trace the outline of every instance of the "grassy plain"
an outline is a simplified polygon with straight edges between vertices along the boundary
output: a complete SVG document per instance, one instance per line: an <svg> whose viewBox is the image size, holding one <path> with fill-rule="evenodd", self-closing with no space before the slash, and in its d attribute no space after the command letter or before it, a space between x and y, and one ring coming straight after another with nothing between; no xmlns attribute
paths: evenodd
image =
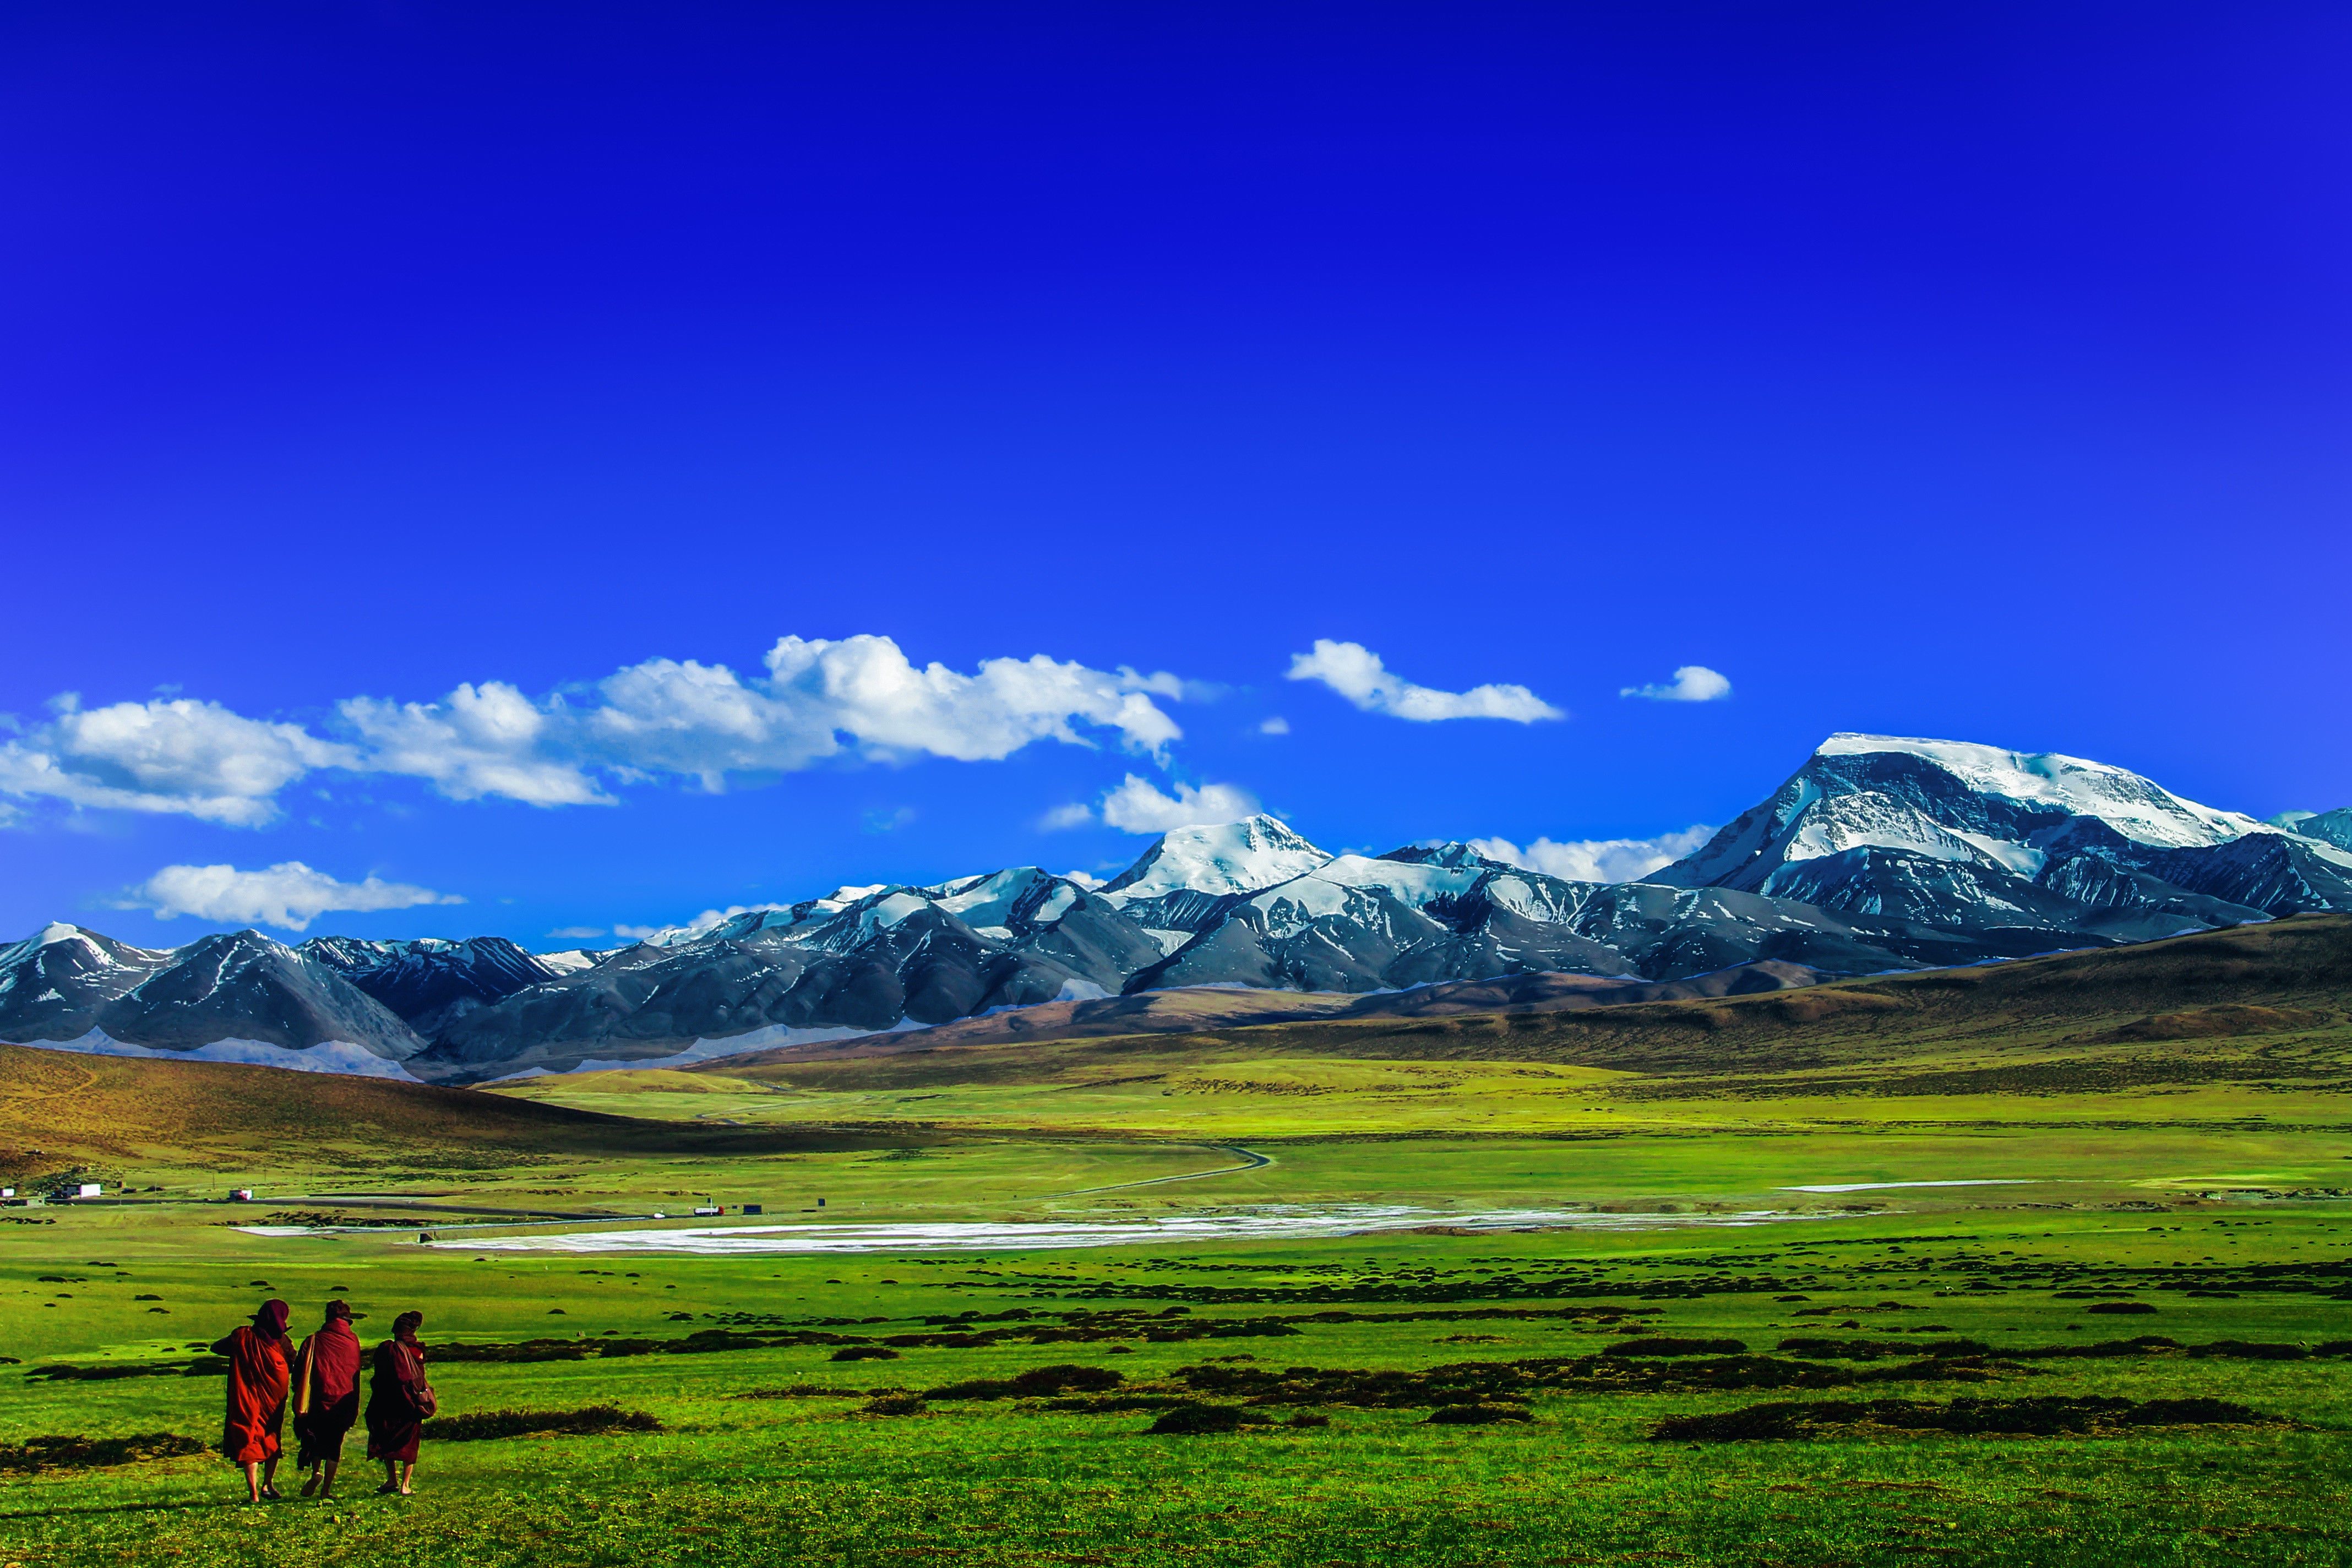
<svg viewBox="0 0 2352 1568"><path fill-rule="evenodd" d="M1378 1028L1302 1026L718 1069L540 1079L497 1093L357 1096L323 1119L272 1099L304 1091L266 1069L132 1062L68 1086L41 1053L0 1051L0 1142L17 1174L86 1161L152 1203L0 1211L0 1448L44 1435L213 1434L217 1378L34 1376L40 1367L180 1367L268 1294L294 1301L299 1327L341 1287L369 1333L419 1306L446 1411L571 1410L608 1401L659 1418L661 1431L427 1443L417 1498L373 1497L354 1440L346 1497L244 1508L225 1461L207 1456L0 1474L0 1563L701 1564L1120 1563L2316 1564L2352 1562L2352 1111L2345 990L2341 922L2294 922L2118 955L1721 1002ZM705 1256L420 1248L415 1230L480 1242L533 1235L524 1209L614 1216L542 1228L628 1230L704 1194L785 1222L1142 1218L1376 1200L1430 1210L1421 1228L1317 1240L1184 1242L1093 1249ZM1868 1421L1805 1437L1695 1443L1654 1437L1657 1420L1775 1402L2054 1398L2229 1400L2265 1421L1964 1434ZM1119 1374L1107 1391L973 1399L950 1387L1060 1364ZM1532 1420L1431 1425L1462 1379L1502 1389ZM1284 1423L1208 1436L1150 1435L1160 1413L1188 1402ZM325 1215L387 1224L299 1237L249 1236L231 1222ZM1661 1334L1745 1348L1585 1359ZM1470 1230L1481 1213L1528 1207L1572 1216L1530 1229ZM261 1189L254 1209L205 1201L231 1184ZM877 1396L929 1391L902 1415L867 1411ZM583 1359L467 1360L469 1346ZM1787 1190L1955 1180L2016 1185Z"/></svg>

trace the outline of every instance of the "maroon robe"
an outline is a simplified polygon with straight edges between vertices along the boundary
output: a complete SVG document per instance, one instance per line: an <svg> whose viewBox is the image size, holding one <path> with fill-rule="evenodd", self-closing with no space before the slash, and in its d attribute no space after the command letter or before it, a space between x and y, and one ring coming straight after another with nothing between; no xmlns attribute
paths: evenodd
<svg viewBox="0 0 2352 1568"><path fill-rule="evenodd" d="M361 1343L346 1320L331 1317L319 1331L303 1342L299 1358L293 1426L299 1442L298 1467L340 1462L344 1436L359 1417L359 1377L362 1355Z"/></svg>
<svg viewBox="0 0 2352 1568"><path fill-rule="evenodd" d="M370 1396L364 1415L369 1435L367 1457L372 1460L415 1461L423 1420L417 1409L417 1394L426 1384L421 1349L413 1340L394 1339L381 1343L373 1353Z"/></svg>
<svg viewBox="0 0 2352 1568"><path fill-rule="evenodd" d="M229 1361L222 1452L237 1463L268 1462L281 1455L280 1429L284 1417L290 1376L284 1334L266 1337L258 1328L242 1326L212 1346L213 1352L226 1356Z"/></svg>

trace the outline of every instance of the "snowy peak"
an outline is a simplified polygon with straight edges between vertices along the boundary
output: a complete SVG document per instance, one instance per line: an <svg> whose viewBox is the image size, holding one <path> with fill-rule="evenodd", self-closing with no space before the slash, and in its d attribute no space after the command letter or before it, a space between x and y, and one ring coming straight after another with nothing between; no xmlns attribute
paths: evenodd
<svg viewBox="0 0 2352 1568"><path fill-rule="evenodd" d="M2281 830L2240 814L2220 811L2178 796L2127 770L2055 753L2025 753L1967 742L1843 733L1831 736L1768 802L1744 814L1693 856L1653 875L1653 880L1678 886L1719 886L1766 892L1783 868L1857 850L1884 850L2030 879L2040 875L2057 842L2088 822L2099 823L2127 843L2155 851L2206 850Z"/></svg>
<svg viewBox="0 0 2352 1568"><path fill-rule="evenodd" d="M1457 841L1426 840L1387 852L1380 857L1380 860L1410 865L1424 865L1452 868L1471 867L1500 870L1511 868L1510 864L1484 856L1470 845Z"/></svg>
<svg viewBox="0 0 2352 1568"><path fill-rule="evenodd" d="M2173 795L2144 777L2117 767L2057 753L2023 753L1975 743L1843 733L1832 736L1814 754L1815 760L1851 757L1911 757L1934 766L1976 794L2045 807L2068 816L2096 816L2126 839L2158 848L2210 847L2273 828L2245 815L2217 810Z"/></svg>
<svg viewBox="0 0 2352 1568"><path fill-rule="evenodd" d="M1334 859L1270 815L1260 814L1231 824L1191 826L1165 833L1134 865L1098 891L1115 903L1147 900L1182 890L1219 897L1255 892L1297 878Z"/></svg>

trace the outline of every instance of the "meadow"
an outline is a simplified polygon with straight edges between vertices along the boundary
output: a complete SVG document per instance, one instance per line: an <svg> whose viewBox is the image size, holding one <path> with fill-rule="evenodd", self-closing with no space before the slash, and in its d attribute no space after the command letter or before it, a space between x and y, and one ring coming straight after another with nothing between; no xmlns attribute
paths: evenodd
<svg viewBox="0 0 2352 1568"><path fill-rule="evenodd" d="M105 1063L0 1048L0 1148L15 1174L86 1167L131 1200L0 1211L0 1564L188 1563L404 1564L807 1563L2331 1563L2352 1561L2352 1123L2340 1083L2347 1012L2320 981L2238 994L2253 935L2174 949L2174 968L2238 978L2101 988L2075 966L2074 1006L2036 1012L2031 965L2006 965L2001 999L1887 1010L1786 995L1733 1000L1714 1023L1505 1018L1349 1032L1315 1025L695 1071L580 1075L473 1092L343 1088L323 1115L293 1074L200 1064ZM211 1440L222 1391L200 1351L270 1294L294 1302L298 1331L341 1294L373 1341L399 1310L421 1308L440 1401L413 1499L378 1497L355 1436L341 1497L250 1506ZM953 1251L906 1244L849 1253L546 1250L550 1236L592 1248L658 1226L1090 1222L1301 1214L1370 1202L1412 1209L1398 1229L1321 1237ZM695 1200L730 1205L720 1220L677 1218Z"/></svg>

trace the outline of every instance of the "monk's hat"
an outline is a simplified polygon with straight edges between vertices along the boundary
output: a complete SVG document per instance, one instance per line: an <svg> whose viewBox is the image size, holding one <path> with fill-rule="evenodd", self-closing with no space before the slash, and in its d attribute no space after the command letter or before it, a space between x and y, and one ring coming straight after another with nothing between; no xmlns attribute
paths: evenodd
<svg viewBox="0 0 2352 1568"><path fill-rule="evenodd" d="M325 1309L325 1317L330 1320L351 1321L352 1314L348 1303L340 1298L328 1300Z"/></svg>
<svg viewBox="0 0 2352 1568"><path fill-rule="evenodd" d="M289 1305L282 1300L272 1299L264 1302L258 1311L253 1315L253 1321L267 1335L273 1338L284 1333L290 1320L291 1312Z"/></svg>

